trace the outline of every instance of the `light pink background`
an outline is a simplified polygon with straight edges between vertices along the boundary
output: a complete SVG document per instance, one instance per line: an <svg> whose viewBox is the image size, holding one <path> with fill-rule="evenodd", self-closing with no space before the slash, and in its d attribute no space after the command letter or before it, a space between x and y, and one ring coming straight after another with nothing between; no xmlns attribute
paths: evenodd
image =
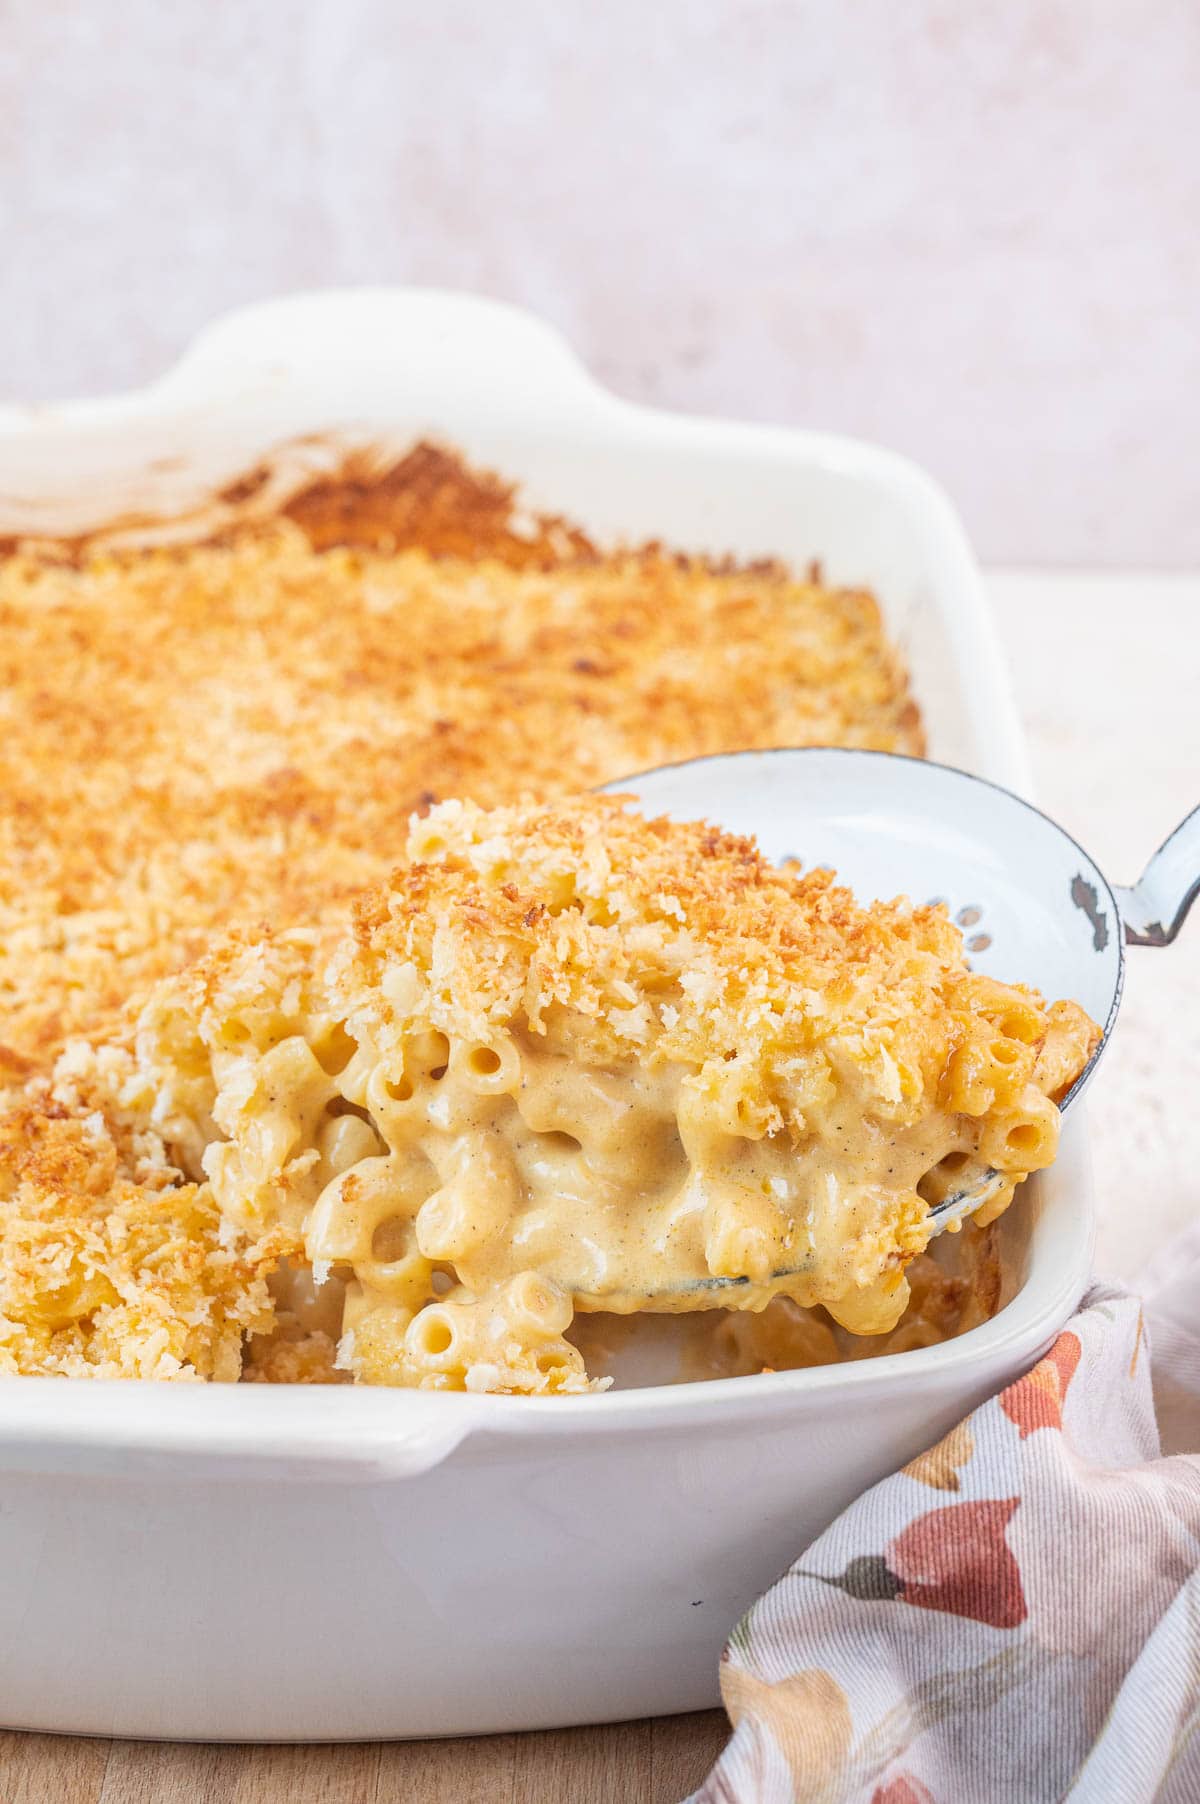
<svg viewBox="0 0 1200 1804"><path fill-rule="evenodd" d="M21 400L117 388L153 377L215 311L290 287L368 281L456 284L520 301L553 319L613 387L672 406L831 427L875 437L917 455L947 483L989 559L1200 565L1200 9L1193 0L807 0L504 0L6 0L0 21L0 396Z"/></svg>

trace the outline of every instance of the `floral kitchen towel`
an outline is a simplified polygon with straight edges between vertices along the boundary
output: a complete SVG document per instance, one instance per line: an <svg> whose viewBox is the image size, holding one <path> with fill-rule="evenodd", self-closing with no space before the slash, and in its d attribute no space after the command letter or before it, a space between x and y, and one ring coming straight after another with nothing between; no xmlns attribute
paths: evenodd
<svg viewBox="0 0 1200 1804"><path fill-rule="evenodd" d="M1200 1248L1197 1263L1175 1250L1174 1281L1144 1313L1136 1297L1096 1286L1043 1361L898 1474L868 1492L808 1549L739 1624L721 1664L722 1693L735 1733L694 1804L1105 1804L1196 1804L1200 1799L1200 1456L1162 1453L1152 1391L1147 1316L1156 1342L1155 1387L1176 1443L1200 1450Z"/></svg>

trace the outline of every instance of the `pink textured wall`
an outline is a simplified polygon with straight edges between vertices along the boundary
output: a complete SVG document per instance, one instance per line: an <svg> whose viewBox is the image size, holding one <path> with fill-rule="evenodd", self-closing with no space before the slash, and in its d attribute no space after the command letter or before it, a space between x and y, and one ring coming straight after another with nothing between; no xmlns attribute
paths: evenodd
<svg viewBox="0 0 1200 1804"><path fill-rule="evenodd" d="M360 281L423 281L474 288L527 303L560 324L599 373L621 391L675 406L825 426L873 436L921 457L953 491L987 557L1058 562L1200 564L1200 10L1192 0L854 0L704 0L654 6L647 0L172 0L5 0L0 26L0 396L33 398L117 388L155 375L214 311L288 287Z"/></svg>

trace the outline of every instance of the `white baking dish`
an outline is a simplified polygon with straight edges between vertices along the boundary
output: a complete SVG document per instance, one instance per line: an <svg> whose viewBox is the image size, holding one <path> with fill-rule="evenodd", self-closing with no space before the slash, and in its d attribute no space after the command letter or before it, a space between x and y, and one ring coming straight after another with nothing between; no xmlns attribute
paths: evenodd
<svg viewBox="0 0 1200 1804"><path fill-rule="evenodd" d="M994 1320L954 1343L852 1366L574 1399L512 1399L380 1391L0 1381L0 1718L6 1726L125 1735L230 1739L332 1739L508 1730L699 1708L716 1701L718 1652L737 1615L848 1499L937 1437L972 1404L1034 1362L1072 1309L1088 1274L1092 1209L1084 1123L1074 1118L1057 1165L1005 1219L1005 1257L1019 1292ZM172 375L137 396L0 413L0 532L71 533L126 514L132 527L207 506L215 488L297 438L279 471L320 464L335 443L401 448L432 435L521 481L531 504L574 516L599 538L659 536L693 548L822 560L832 577L874 586L911 661L935 756L1024 789L1027 769L975 566L955 517L936 486L904 460L840 439L675 417L630 406L597 388L557 338L528 316L489 302L423 291L311 295L255 308L211 327Z"/></svg>

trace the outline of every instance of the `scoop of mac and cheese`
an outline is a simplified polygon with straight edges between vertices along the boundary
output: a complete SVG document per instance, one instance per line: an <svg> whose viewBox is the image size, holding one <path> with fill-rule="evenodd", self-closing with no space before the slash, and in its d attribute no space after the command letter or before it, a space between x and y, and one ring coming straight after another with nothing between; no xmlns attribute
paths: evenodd
<svg viewBox="0 0 1200 1804"><path fill-rule="evenodd" d="M494 810L448 801L412 823L404 861L356 905L349 927L230 937L187 972L161 985L140 1020L134 1092L183 1173L245 1244L278 1246L293 1269L345 1296L336 1364L361 1382L531 1392L584 1390L591 1382L568 1332L577 1313L759 1309L781 1296L857 1335L890 1333L909 1302L908 1267L930 1241L929 1203L989 1168L1005 1178L990 1214L1005 1208L1019 1181L1055 1157L1059 1097L1087 1061L1097 1031L1080 1008L972 973L946 911L899 901L863 907L828 873L775 868L752 842L705 824L640 819L620 798L595 797Z"/></svg>

